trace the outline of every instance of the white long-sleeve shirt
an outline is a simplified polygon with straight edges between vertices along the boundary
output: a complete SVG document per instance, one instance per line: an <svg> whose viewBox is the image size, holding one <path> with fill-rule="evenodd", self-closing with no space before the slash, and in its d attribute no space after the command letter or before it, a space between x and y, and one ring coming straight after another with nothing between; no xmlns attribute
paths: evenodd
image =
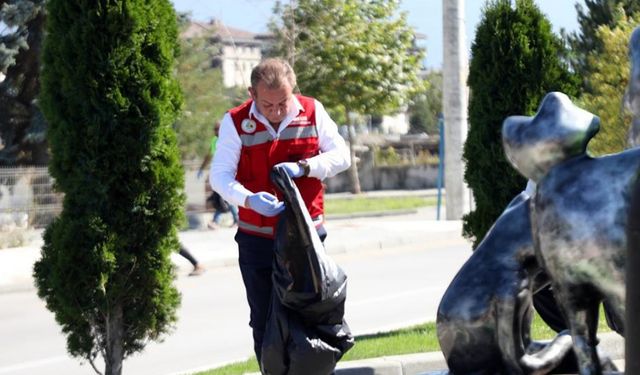
<svg viewBox="0 0 640 375"><path fill-rule="evenodd" d="M215 153L209 175L209 181L212 189L220 194L224 199L233 204L244 207L247 196L257 192L251 192L235 179L242 146L241 139L234 125L230 114L226 113L222 119ZM329 116L324 107L319 101L315 100L316 126L319 140L320 154L307 159L310 170L309 176L322 180L335 175L350 167L350 155L345 142L338 132L337 125ZM302 107L294 95L292 108L279 126L276 132L269 122L258 110L254 101L249 112L265 125L272 138L276 140L298 114Z"/></svg>

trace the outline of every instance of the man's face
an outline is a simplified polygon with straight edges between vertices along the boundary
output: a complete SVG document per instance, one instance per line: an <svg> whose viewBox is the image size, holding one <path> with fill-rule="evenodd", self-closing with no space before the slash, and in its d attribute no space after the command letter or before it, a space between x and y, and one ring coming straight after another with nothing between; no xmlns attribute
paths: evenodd
<svg viewBox="0 0 640 375"><path fill-rule="evenodd" d="M292 92L293 90L289 83L285 83L282 87L275 89L268 88L264 83L260 82L256 87L250 87L249 92L257 107L259 112L267 118L267 120L273 124L279 124L286 116L293 104L292 97Z"/></svg>

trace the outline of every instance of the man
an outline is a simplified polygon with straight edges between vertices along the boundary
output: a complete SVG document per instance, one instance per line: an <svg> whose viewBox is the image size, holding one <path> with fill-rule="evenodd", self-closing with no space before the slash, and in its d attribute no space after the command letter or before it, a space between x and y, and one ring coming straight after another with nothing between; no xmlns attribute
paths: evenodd
<svg viewBox="0 0 640 375"><path fill-rule="evenodd" d="M197 175L197 179L201 178L204 170L209 164L215 152L221 124L220 121L216 121L214 128L214 136L211 138L209 150L198 170ZM215 211L212 218L212 221L207 223L207 227L210 229L217 229L220 224L220 218L224 212L218 209L214 203L213 207ZM236 206L232 204L229 204L228 210L231 214L233 219L232 227L238 224L238 211ZM207 199L207 203L214 202L218 197L215 192L211 192L210 196Z"/></svg>
<svg viewBox="0 0 640 375"><path fill-rule="evenodd" d="M235 239L239 247L239 263L251 312L249 325L253 328L254 348L259 363L261 358L261 349L272 289L271 279L275 228L278 215L284 208L269 177L272 167L277 164L283 164L290 176L294 178L322 240L327 236L323 226L323 190L321 180L335 175L350 166L349 152L334 123L320 102L312 98L292 94L296 83L295 73L288 63L279 59L267 59L254 68L251 75L250 100L226 113L222 121L217 148L210 174L211 187L230 202L240 207L238 229Z"/></svg>

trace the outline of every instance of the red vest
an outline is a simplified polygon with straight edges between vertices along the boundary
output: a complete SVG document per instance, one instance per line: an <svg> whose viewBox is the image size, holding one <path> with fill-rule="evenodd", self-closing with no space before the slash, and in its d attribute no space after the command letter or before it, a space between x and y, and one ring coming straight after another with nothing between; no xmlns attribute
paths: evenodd
<svg viewBox="0 0 640 375"><path fill-rule="evenodd" d="M270 179L270 171L274 165L283 162L295 162L318 155L320 151L318 136L315 120L315 103L312 97L296 96L303 108L295 119L280 134L279 139L273 139L264 125L255 117L249 114L252 103L252 99L229 111L231 117L242 142L241 152L237 170L236 179L248 189L253 192L265 191L276 195L282 201L282 196L272 183ZM265 217L250 209L239 207L239 230L255 235L270 238L274 238L274 230L279 217ZM323 212L323 188L320 179L306 177L302 177L294 180L308 209L311 216L315 221L321 220Z"/></svg>

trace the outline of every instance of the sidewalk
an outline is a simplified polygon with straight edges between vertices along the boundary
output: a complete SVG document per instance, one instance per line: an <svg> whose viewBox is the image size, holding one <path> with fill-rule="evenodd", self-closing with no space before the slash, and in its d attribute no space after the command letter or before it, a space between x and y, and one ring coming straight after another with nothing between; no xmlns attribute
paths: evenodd
<svg viewBox="0 0 640 375"><path fill-rule="evenodd" d="M436 221L436 207L427 207L416 210L395 211L390 215L386 213L371 213L366 216L343 215L339 216L327 216L326 226L328 233L325 243L328 254L333 254L376 251L398 247L417 245L428 247L437 245L445 241L467 242L461 236L461 221ZM217 267L232 266L237 265L237 245L233 239L237 228L221 228L214 230L203 229L183 231L179 233L180 241L194 256L200 263L210 270ZM43 231L39 230L31 234L33 239L28 246L16 248L0 249L0 293L28 290L33 289L32 269L35 261L40 258ZM435 196L437 190L419 190L415 191L380 191L361 194L365 196L397 196L406 195ZM171 256L179 274L188 274L193 266L185 259L176 253ZM189 221L199 221L203 223L210 219L211 213L193 214ZM348 194L328 194L327 199L348 196Z"/></svg>

